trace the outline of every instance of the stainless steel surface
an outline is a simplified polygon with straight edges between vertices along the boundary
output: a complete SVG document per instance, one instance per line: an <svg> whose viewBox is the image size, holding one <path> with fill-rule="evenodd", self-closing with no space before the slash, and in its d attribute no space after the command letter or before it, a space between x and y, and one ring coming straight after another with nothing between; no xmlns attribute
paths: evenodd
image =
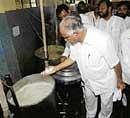
<svg viewBox="0 0 130 118"><path fill-rule="evenodd" d="M71 66L69 67L64 69L60 71L59 71L54 75L53 76L56 81L56 82L66 84L72 84L78 82L82 81L81 80L81 76L76 66Z"/></svg>

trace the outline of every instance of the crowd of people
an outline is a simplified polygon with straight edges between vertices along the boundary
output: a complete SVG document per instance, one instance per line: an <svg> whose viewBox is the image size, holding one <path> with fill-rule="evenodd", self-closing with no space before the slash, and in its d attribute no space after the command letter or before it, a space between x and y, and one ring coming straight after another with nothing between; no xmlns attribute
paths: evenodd
<svg viewBox="0 0 130 118"><path fill-rule="evenodd" d="M57 6L56 13L57 17L59 21L59 31L60 37L66 41L64 53L63 52L61 59L61 63L55 66L49 66L42 72L43 76L53 74L62 69L71 65L76 62L80 72L82 79L84 83L84 90L83 88L85 103L86 111L86 118L95 118L97 110L97 100L99 95L101 99L101 108L97 118L110 118L113 110L113 98L116 94L120 92L116 98L118 100L122 102L122 100L125 95L127 104L124 105L125 109L125 115L121 118L130 118L129 107L130 109L130 55L129 50L130 44L130 18L128 13L129 9L128 4L126 1L119 2L117 6L117 10L115 14L113 14L113 8L112 3L108 0L101 0L93 6L93 11L89 11L84 5L81 1L77 6L77 11L71 11L67 5L63 4ZM123 97L120 95L124 95Z"/></svg>

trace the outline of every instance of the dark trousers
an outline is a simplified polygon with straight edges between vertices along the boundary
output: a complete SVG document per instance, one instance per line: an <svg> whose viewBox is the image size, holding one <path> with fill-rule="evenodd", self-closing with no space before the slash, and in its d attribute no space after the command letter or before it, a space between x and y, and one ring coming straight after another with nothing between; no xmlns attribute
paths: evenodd
<svg viewBox="0 0 130 118"><path fill-rule="evenodd" d="M127 106L125 107L123 107L123 118L130 118L130 85L126 84L126 87L123 91L123 93L125 93L127 100Z"/></svg>
<svg viewBox="0 0 130 118"><path fill-rule="evenodd" d="M1 107L1 103L0 106L0 118L4 118L3 115L3 111Z"/></svg>

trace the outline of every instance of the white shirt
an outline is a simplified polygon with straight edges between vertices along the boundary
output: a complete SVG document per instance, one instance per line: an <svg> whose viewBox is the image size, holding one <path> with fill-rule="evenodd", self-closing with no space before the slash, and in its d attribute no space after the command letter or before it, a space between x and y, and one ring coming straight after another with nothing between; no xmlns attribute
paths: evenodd
<svg viewBox="0 0 130 118"><path fill-rule="evenodd" d="M88 85L94 92L97 95L109 90L110 91L114 91L113 89L117 88L116 87L117 81L115 73L113 68L119 61L118 56L117 58L116 52L113 45L113 41L109 35L105 32L103 32L95 28L88 28L87 30L87 34L83 43L77 43L73 45L70 46L71 52L70 57L71 59L76 61L78 65L79 71L80 69L81 76L86 85Z"/></svg>
<svg viewBox="0 0 130 118"><path fill-rule="evenodd" d="M115 48L117 52L118 53L120 49L120 43L119 45L121 35L124 30L125 32L126 26L126 25L123 19L117 16L111 16L109 20L104 20L106 19L101 18L98 25L98 28L109 33L112 37L114 42Z"/></svg>
<svg viewBox="0 0 130 118"><path fill-rule="evenodd" d="M89 12L85 14L80 14L81 19L84 26L87 27L91 27L92 26L97 27L98 26L99 18L99 17L96 18L94 14L94 11L90 11L92 12Z"/></svg>
<svg viewBox="0 0 130 118"><path fill-rule="evenodd" d="M72 45L68 42L66 42L64 51L62 55L62 56L69 57L70 53L70 45Z"/></svg>
<svg viewBox="0 0 130 118"><path fill-rule="evenodd" d="M129 29L130 27L130 17L128 15L125 19L125 21L127 29Z"/></svg>
<svg viewBox="0 0 130 118"><path fill-rule="evenodd" d="M121 64L122 68L123 78L126 83L130 84L130 50L129 52L130 46L130 29L128 29L124 31L121 37L121 53L122 51L121 55L122 53L121 58Z"/></svg>

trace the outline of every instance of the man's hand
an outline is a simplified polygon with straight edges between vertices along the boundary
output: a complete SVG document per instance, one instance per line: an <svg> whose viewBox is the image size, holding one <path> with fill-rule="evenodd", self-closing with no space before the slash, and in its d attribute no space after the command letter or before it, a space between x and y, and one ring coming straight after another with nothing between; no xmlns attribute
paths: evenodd
<svg viewBox="0 0 130 118"><path fill-rule="evenodd" d="M44 76L47 76L55 73L56 71L56 70L55 66L48 66L50 67L46 67L44 71L43 71L40 73Z"/></svg>
<svg viewBox="0 0 130 118"><path fill-rule="evenodd" d="M67 58L66 56L62 56L60 59L60 62L64 62Z"/></svg>
<svg viewBox="0 0 130 118"><path fill-rule="evenodd" d="M55 73L60 70L65 68L73 64L75 62L71 59L69 58L68 57L65 61L55 66L52 66L46 67L44 71L40 73L44 76L44 77L48 75L54 74Z"/></svg>
<svg viewBox="0 0 130 118"><path fill-rule="evenodd" d="M123 90L125 87L125 83L123 81L122 75L122 71L121 64L119 62L114 68L115 74L116 72L117 80L117 88Z"/></svg>
<svg viewBox="0 0 130 118"><path fill-rule="evenodd" d="M117 84L117 88L123 90L125 87L126 86L124 82L121 80L119 81L118 79Z"/></svg>

